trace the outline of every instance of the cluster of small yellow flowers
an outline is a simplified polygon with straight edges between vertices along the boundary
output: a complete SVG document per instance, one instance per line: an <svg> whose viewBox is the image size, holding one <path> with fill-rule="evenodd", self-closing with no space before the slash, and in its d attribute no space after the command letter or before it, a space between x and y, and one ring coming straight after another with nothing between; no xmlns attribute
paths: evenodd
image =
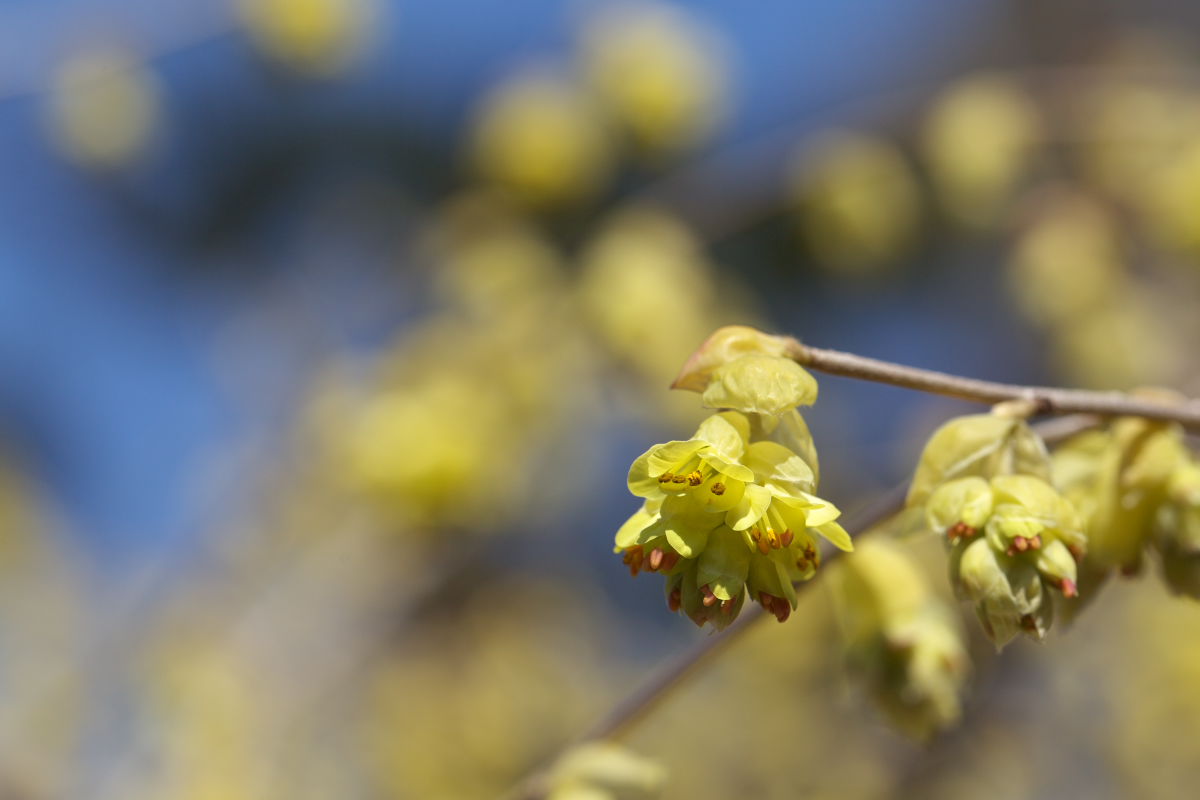
<svg viewBox="0 0 1200 800"><path fill-rule="evenodd" d="M643 570L664 574L670 610L682 610L699 626L707 622L719 629L733 621L748 596L784 622L796 606L795 582L810 579L821 561L816 536L822 536L841 549L852 550L851 538L836 521L839 510L815 494L818 472L811 436L795 406L816 401L816 381L794 362L777 353L779 340L748 328L722 328L700 348L675 386L701 390L705 406L727 409L706 418L692 438L654 446L632 464L628 481L631 492L645 503L616 533L616 548L634 576Z"/></svg>
<svg viewBox="0 0 1200 800"><path fill-rule="evenodd" d="M1147 546L1159 552L1164 579L1173 591L1200 598L1200 471L1184 443L1182 432L1177 425L1134 418L1117 419L1105 430L1091 431L1075 437L1055 452L1054 473L1087 522L1088 555L1084 565L1089 580L1099 583L1114 569L1128 575L1140 571Z"/></svg>
<svg viewBox="0 0 1200 800"><path fill-rule="evenodd" d="M1023 631L1040 642L1053 621L1055 594L1067 599L1078 596L1077 561L1083 557L1087 543L1081 518L1072 503L1050 483L1050 461L1043 442L1023 421L999 414L962 417L951 421L937 431L926 446L909 495L909 506L922 506L927 528L945 537L950 551L950 578L957 592L972 603L987 635L1001 648Z"/></svg>
<svg viewBox="0 0 1200 800"><path fill-rule="evenodd" d="M969 670L969 660L962 638L962 630L949 606L931 592L927 581L911 558L891 540L879 539L859 547L853 558L841 560L833 575L849 667L865 682L873 700L900 731L919 739L926 739L957 722L961 715L961 692Z"/></svg>

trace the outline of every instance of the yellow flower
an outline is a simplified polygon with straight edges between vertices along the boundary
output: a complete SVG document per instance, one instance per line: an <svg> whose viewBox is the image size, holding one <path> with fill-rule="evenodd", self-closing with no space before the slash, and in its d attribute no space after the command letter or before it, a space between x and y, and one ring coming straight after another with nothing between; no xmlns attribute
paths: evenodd
<svg viewBox="0 0 1200 800"><path fill-rule="evenodd" d="M644 569L665 574L669 608L683 611L699 625L709 622L719 629L732 620L748 595L783 621L796 606L794 583L812 577L820 560L816 536L824 537L843 550L853 549L850 537L835 521L841 512L815 494L816 472L800 455L778 441L767 438L761 418L731 410L708 417L691 439L654 446L634 462L629 475L629 490L646 502L618 531L615 545L634 576ZM794 434L790 426L771 426L773 430Z"/></svg>

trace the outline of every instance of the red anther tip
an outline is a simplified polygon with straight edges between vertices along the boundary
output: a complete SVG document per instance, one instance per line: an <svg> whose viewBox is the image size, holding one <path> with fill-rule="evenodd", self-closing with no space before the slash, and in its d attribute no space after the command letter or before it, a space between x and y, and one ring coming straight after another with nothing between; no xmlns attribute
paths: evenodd
<svg viewBox="0 0 1200 800"><path fill-rule="evenodd" d="M681 606L681 592L679 588L674 588L668 596L668 607L673 612L677 612Z"/></svg>
<svg viewBox="0 0 1200 800"><path fill-rule="evenodd" d="M780 541L783 547L789 547L794 539L794 533L790 530L785 530L780 537Z"/></svg>
<svg viewBox="0 0 1200 800"><path fill-rule="evenodd" d="M700 590L703 595L703 599L702 602L705 607L710 607L716 603L718 599L713 593L708 585L706 584L700 587Z"/></svg>
<svg viewBox="0 0 1200 800"><path fill-rule="evenodd" d="M1029 549L1030 543L1025 537L1018 536L1013 539L1013 546L1020 552L1024 552Z"/></svg>
<svg viewBox="0 0 1200 800"><path fill-rule="evenodd" d="M1078 589L1074 581L1063 578L1060 588L1065 598L1073 598L1078 596Z"/></svg>

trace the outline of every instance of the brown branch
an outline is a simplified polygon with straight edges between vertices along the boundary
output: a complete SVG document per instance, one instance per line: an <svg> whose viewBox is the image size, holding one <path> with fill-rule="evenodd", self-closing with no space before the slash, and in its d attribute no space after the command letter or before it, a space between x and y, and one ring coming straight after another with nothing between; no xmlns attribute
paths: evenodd
<svg viewBox="0 0 1200 800"><path fill-rule="evenodd" d="M1035 414L1086 414L1102 417L1132 416L1178 423L1190 432L1200 432L1200 400L1184 399L1174 402L1135 397L1126 393L1093 391L1007 384L961 377L931 370L905 366L844 352L812 347L791 339L787 355L801 365L830 374L883 383L973 401L992 404L1007 401L1030 402Z"/></svg>

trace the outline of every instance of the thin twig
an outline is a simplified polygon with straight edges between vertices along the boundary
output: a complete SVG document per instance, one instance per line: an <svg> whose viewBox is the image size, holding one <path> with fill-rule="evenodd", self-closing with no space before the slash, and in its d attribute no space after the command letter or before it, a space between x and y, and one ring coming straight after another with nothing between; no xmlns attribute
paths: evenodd
<svg viewBox="0 0 1200 800"><path fill-rule="evenodd" d="M1190 432L1200 432L1200 400L1189 399L1172 402L1135 397L1121 392L1105 392L1007 384L961 377L940 372L901 365L839 351L812 347L792 339L787 355L801 365L830 374L883 383L973 401L992 404L1007 401L1027 401L1037 414L1087 414L1103 417L1131 416L1179 423Z"/></svg>

